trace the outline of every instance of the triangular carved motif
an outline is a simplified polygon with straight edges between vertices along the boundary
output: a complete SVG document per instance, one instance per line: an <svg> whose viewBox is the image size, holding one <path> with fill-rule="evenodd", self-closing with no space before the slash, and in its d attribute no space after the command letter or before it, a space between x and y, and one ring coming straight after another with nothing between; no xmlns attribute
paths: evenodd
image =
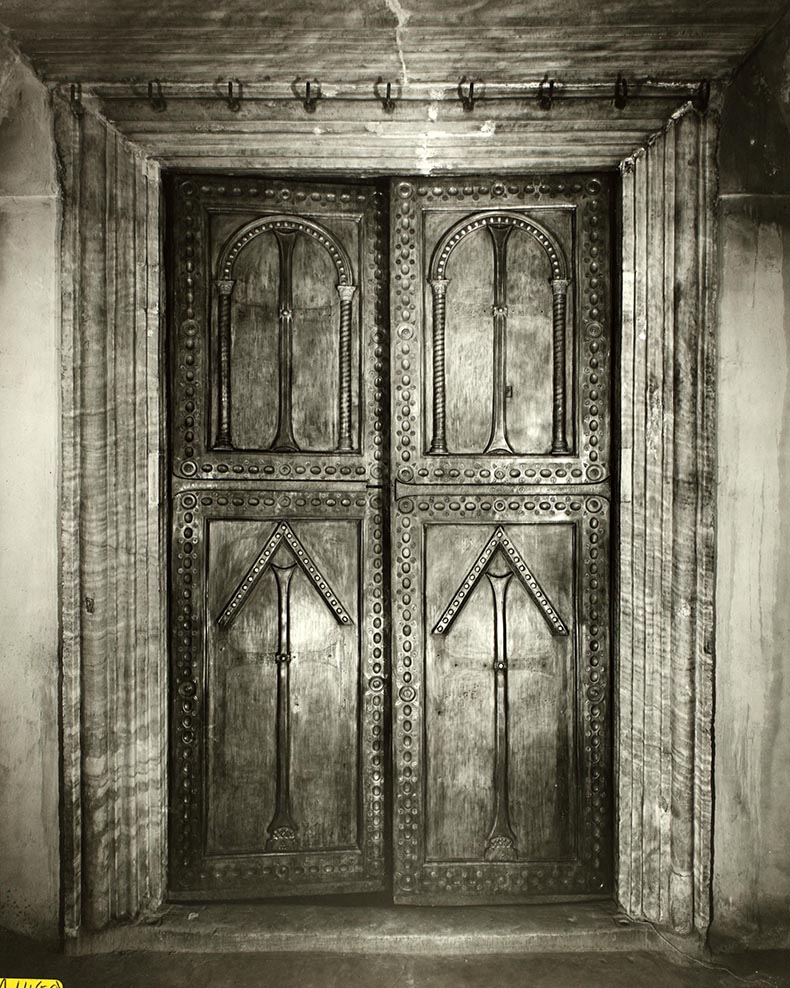
<svg viewBox="0 0 790 988"><path fill-rule="evenodd" d="M481 578L495 553L500 550L513 573L536 604L549 627L553 635L568 635L568 629L544 590L502 526L497 526L459 586L433 630L433 634L442 635L447 633Z"/></svg>
<svg viewBox="0 0 790 988"><path fill-rule="evenodd" d="M228 627L242 608L260 579L269 566L281 543L285 542L290 549L293 558L322 598L339 624L353 624L351 617L339 597L318 567L303 544L296 535L288 522L284 521L277 523L266 541L265 545L244 577L232 593L216 621L220 628Z"/></svg>

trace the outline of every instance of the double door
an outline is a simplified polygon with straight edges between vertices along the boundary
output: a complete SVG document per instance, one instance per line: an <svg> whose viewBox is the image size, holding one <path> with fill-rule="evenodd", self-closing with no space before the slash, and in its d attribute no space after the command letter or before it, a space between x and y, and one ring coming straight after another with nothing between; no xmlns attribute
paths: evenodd
<svg viewBox="0 0 790 988"><path fill-rule="evenodd" d="M171 568L170 888L172 897L213 899L387 891L400 903L490 903L607 894L611 888L611 757L609 645L611 321L609 177L406 179L388 183L311 183L238 176L180 175L171 180L169 206L169 356Z"/></svg>

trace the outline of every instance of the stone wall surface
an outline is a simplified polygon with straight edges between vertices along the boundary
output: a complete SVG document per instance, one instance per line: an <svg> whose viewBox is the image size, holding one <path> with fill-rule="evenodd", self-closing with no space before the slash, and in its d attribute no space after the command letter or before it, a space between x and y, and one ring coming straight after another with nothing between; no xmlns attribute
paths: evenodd
<svg viewBox="0 0 790 988"><path fill-rule="evenodd" d="M619 392L620 499L615 615L617 639L616 757L618 828L618 898L629 914L684 934L706 935L710 919L712 716L713 670L715 286L716 141L718 122L714 109L703 115L690 109L672 121L648 148L624 162L622 180L622 278Z"/></svg>
<svg viewBox="0 0 790 988"><path fill-rule="evenodd" d="M721 248L718 407L716 762L712 943L718 947L790 945L790 578L790 127L790 13L782 20L740 70L725 95L720 150L721 189L720 206Z"/></svg>
<svg viewBox="0 0 790 988"><path fill-rule="evenodd" d="M13 53L0 49L0 376L0 457L3 467L0 484L0 660L0 926L47 938L56 937L58 922L58 595L59 331L58 238L59 209L50 105L47 90Z"/></svg>

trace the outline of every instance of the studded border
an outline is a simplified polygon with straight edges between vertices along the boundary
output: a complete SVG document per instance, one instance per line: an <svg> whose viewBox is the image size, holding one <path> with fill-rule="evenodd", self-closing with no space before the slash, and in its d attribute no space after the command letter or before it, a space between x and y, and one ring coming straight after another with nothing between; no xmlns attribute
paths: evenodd
<svg viewBox="0 0 790 988"><path fill-rule="evenodd" d="M386 737L385 688L388 672L386 649L387 620L384 540L385 506L380 492L357 493L266 490L196 490L181 491L174 499L172 574L175 608L172 618L171 679L172 683L171 756L173 766L170 823L170 880L173 893L243 890L248 885L250 895L315 887L321 878L347 879L357 890L380 888L384 873ZM275 521L292 517L319 519L359 519L363 524L362 544L370 548L363 556L361 580L363 609L361 664L363 685L360 714L364 756L360 782L363 843L361 850L215 856L203 855L204 797L202 782L204 717L205 635L204 593L196 574L204 572L207 519L239 518L241 511L249 520Z"/></svg>
<svg viewBox="0 0 790 988"><path fill-rule="evenodd" d="M391 237L392 295L392 368L393 476L403 483L465 483L494 482L524 485L565 485L604 481L610 476L611 320L607 291L610 286L610 206L611 186L607 179L582 175L559 178L535 178L525 182L478 180L427 182L401 181L393 187ZM431 328L422 324L426 271L418 219L422 207L439 204L464 203L473 221L473 212L518 205L527 212L532 204L576 206L576 252L570 275L577 305L568 307L580 327L575 365L581 387L581 408L575 409L578 456L484 456L480 454L444 454L432 457L423 452L428 440L422 433L424 425L423 337Z"/></svg>
<svg viewBox="0 0 790 988"><path fill-rule="evenodd" d="M293 483L301 480L356 481L385 481L387 474L385 382L388 369L386 238L385 193L373 186L334 186L322 183L308 192L297 183L236 178L227 180L197 175L178 178L174 189L174 225L180 232L174 260L175 282L170 321L172 401L173 471L184 479L239 479ZM207 207L219 209L226 205L229 209L259 211L262 219L292 210L295 219L330 213L362 216L364 254L358 282L361 286L360 336L362 352L360 396L364 398L362 420L362 450L355 453L277 453L262 451L213 451L208 448L209 360L212 279ZM212 245L218 257L221 244Z"/></svg>
<svg viewBox="0 0 790 988"><path fill-rule="evenodd" d="M609 502L602 497L540 493L533 497L504 493L500 496L463 492L450 496L427 492L398 500L395 516L395 554L392 563L396 618L394 623L393 682L395 769L395 885L400 901L503 900L550 894L606 894L611 888L612 760L609 718L611 689L608 603L609 567ZM454 523L462 520L479 525L539 524L569 519L577 524L581 548L577 560L583 620L577 622L577 709L583 787L577 859L567 863L426 862L422 823L425 811L423 790L424 752L423 672L425 633L421 625L421 602L424 591L423 552L425 523L440 521Z"/></svg>

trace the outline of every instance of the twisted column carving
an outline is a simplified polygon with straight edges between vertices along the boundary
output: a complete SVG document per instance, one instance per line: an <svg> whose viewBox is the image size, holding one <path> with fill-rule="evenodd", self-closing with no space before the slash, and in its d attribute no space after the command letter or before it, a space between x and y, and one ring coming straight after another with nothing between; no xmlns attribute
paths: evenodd
<svg viewBox="0 0 790 988"><path fill-rule="evenodd" d="M568 279L553 279L551 283L553 298L553 423L552 436L552 454L569 453L566 420L567 416L566 387L566 326L567 292L570 283Z"/></svg>
<svg viewBox="0 0 790 988"><path fill-rule="evenodd" d="M231 374L230 370L231 354L231 298L235 280L217 280L216 285L218 296L218 336L219 350L218 373L218 422L215 449L232 449L231 424Z"/></svg>
<svg viewBox="0 0 790 988"><path fill-rule="evenodd" d="M352 436L352 389L351 382L352 360L352 334L351 329L352 301L357 287L353 285L338 285L337 289L340 301L339 358L339 400L338 451L349 451L353 449Z"/></svg>
<svg viewBox="0 0 790 988"><path fill-rule="evenodd" d="M433 364L433 435L429 450L430 454L447 453L446 434L446 390L445 367L445 340L446 294L449 279L435 279L430 282L433 299L433 332L432 336Z"/></svg>

